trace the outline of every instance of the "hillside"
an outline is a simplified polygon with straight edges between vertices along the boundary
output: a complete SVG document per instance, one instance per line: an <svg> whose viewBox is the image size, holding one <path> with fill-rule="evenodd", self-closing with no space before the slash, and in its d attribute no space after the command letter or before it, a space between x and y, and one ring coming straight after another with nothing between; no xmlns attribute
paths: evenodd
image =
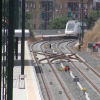
<svg viewBox="0 0 100 100"><path fill-rule="evenodd" d="M100 44L100 19L99 19L93 28L86 33L85 33L83 41L83 46L82 51L86 51L87 49L87 43L90 42L99 42Z"/></svg>

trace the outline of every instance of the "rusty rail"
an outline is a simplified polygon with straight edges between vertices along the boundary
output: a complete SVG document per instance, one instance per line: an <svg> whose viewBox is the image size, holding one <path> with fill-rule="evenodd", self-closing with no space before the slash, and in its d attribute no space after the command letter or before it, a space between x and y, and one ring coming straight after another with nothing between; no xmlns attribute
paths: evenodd
<svg viewBox="0 0 100 100"><path fill-rule="evenodd" d="M89 80L83 72L71 61L72 65L75 66L75 67L83 76L94 88L98 91L99 94L100 92L100 90L90 81L92 80ZM82 62L89 68L99 77L100 77L100 74L99 74L88 65L76 55L75 56L80 59L81 63ZM71 49L69 49L68 44L73 42L74 41L70 41L67 45L66 47L73 55L74 51L73 53ZM63 53L63 51L57 46L59 50ZM64 54L65 54L65 53L64 52Z"/></svg>
<svg viewBox="0 0 100 100"><path fill-rule="evenodd" d="M45 87L46 93L47 91L48 99L51 100L52 100L48 91L48 89L44 79L42 74L40 73L43 83ZM36 63L40 71L41 72L42 72L40 68L39 68L39 64L35 54L37 53L35 52L34 51L32 47L33 54L36 62ZM33 48L34 43L32 46ZM35 42L35 44L36 44L36 43Z"/></svg>
<svg viewBox="0 0 100 100"><path fill-rule="evenodd" d="M68 99L71 100L71 99L68 93L64 87L57 74L51 64L48 58L47 59L47 54L46 56L45 52L43 52L42 46L44 43L41 45L41 49L44 54L46 57L48 62L54 73L58 80L64 91Z"/></svg>

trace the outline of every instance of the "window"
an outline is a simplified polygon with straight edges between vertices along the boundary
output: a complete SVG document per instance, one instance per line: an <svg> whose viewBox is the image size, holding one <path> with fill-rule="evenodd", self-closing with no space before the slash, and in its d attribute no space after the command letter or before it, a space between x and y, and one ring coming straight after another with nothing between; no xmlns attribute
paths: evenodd
<svg viewBox="0 0 100 100"><path fill-rule="evenodd" d="M33 19L33 14L31 14L31 19Z"/></svg>
<svg viewBox="0 0 100 100"><path fill-rule="evenodd" d="M67 4L65 4L65 8L67 8Z"/></svg>
<svg viewBox="0 0 100 100"><path fill-rule="evenodd" d="M49 10L52 10L53 8L53 3L51 1L49 4Z"/></svg>
<svg viewBox="0 0 100 100"><path fill-rule="evenodd" d="M79 19L78 18L78 14L75 14L75 18Z"/></svg>
<svg viewBox="0 0 100 100"><path fill-rule="evenodd" d="M42 11L45 11L45 6L46 5L42 4Z"/></svg>
<svg viewBox="0 0 100 100"><path fill-rule="evenodd" d="M45 13L43 11L42 15L42 19L46 18L45 17Z"/></svg>
<svg viewBox="0 0 100 100"><path fill-rule="evenodd" d="M58 17L59 19L59 15L58 13Z"/></svg>
<svg viewBox="0 0 100 100"><path fill-rule="evenodd" d="M33 8L33 3L31 3L31 8Z"/></svg>
<svg viewBox="0 0 100 100"><path fill-rule="evenodd" d="M34 19L36 19L36 14L34 12Z"/></svg>
<svg viewBox="0 0 100 100"><path fill-rule="evenodd" d="M68 2L68 10L74 11L73 10L73 4L75 3L71 2Z"/></svg>
<svg viewBox="0 0 100 100"><path fill-rule="evenodd" d="M71 23L69 23L67 29L69 31L73 31L74 29L75 24Z"/></svg>
<svg viewBox="0 0 100 100"><path fill-rule="evenodd" d="M59 3L59 7L60 9L60 5Z"/></svg>
<svg viewBox="0 0 100 100"><path fill-rule="evenodd" d="M53 14L53 18L55 18L55 14Z"/></svg>
<svg viewBox="0 0 100 100"><path fill-rule="evenodd" d="M36 29L36 24L34 24L34 29Z"/></svg>
<svg viewBox="0 0 100 100"><path fill-rule="evenodd" d="M27 2L25 6L27 8L28 7Z"/></svg>
<svg viewBox="0 0 100 100"><path fill-rule="evenodd" d="M33 24L31 24L31 28L33 28Z"/></svg>
<svg viewBox="0 0 100 100"><path fill-rule="evenodd" d="M41 10L41 4L40 2L39 7Z"/></svg>
<svg viewBox="0 0 100 100"><path fill-rule="evenodd" d="M45 28L45 24L43 22L42 26L42 30L46 29Z"/></svg>
<svg viewBox="0 0 100 100"><path fill-rule="evenodd" d="M61 3L61 7L62 9L62 5Z"/></svg>
<svg viewBox="0 0 100 100"><path fill-rule="evenodd" d="M71 12L68 12L68 17L70 17L71 19L72 15L71 17Z"/></svg>
<svg viewBox="0 0 100 100"><path fill-rule="evenodd" d="M76 3L73 3L73 11L78 11L79 9L79 5L78 7L79 3L78 2L74 2Z"/></svg>
<svg viewBox="0 0 100 100"><path fill-rule="evenodd" d="M34 8L36 8L36 3L34 3Z"/></svg>
<svg viewBox="0 0 100 100"><path fill-rule="evenodd" d="M91 10L92 8L92 3L90 6ZM100 5L99 6L100 8Z"/></svg>
<svg viewBox="0 0 100 100"><path fill-rule="evenodd" d="M40 13L40 17L41 19L41 15Z"/></svg>

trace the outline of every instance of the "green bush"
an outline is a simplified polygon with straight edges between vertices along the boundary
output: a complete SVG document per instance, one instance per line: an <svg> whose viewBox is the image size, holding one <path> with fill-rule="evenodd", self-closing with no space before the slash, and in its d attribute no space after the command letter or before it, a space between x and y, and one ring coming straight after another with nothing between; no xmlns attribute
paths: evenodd
<svg viewBox="0 0 100 100"><path fill-rule="evenodd" d="M70 18L68 18L67 15L64 15L64 16L57 18L56 18L51 21L49 27L48 25L48 29L65 29L66 25L66 23L70 20L72 19Z"/></svg>

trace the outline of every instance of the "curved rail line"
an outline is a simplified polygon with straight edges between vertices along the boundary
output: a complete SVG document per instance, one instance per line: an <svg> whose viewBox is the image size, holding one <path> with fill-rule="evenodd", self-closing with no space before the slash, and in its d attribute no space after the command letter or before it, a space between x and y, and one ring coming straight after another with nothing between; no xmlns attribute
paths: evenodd
<svg viewBox="0 0 100 100"><path fill-rule="evenodd" d="M47 57L47 56L44 51L43 52L42 46L44 43L41 45L41 49L47 59L48 62L54 73L58 80L64 91L68 99L71 100L71 99L68 93L64 87L62 83L54 69L51 64L48 58Z"/></svg>
<svg viewBox="0 0 100 100"><path fill-rule="evenodd" d="M100 78L100 74L91 67L84 61L80 59L76 54L75 56L81 60L89 69L93 72ZM73 54L74 52L68 47L69 43L68 42L67 46L66 46L69 51ZM71 43L71 42L70 41L70 43Z"/></svg>
<svg viewBox="0 0 100 100"><path fill-rule="evenodd" d="M69 61L71 62L74 67L75 65L75 67L83 76L94 88L98 91L99 94L100 92L100 90L91 82L81 70L72 62L74 61ZM89 68L99 77L100 77L100 75L95 71L88 65L82 60L78 57L81 61L82 62ZM72 51L73 50L69 49L68 44L74 42L72 41L68 43L66 47L73 55L74 51L73 53ZM63 53L63 51L57 46L59 50L64 54L66 53ZM59 44L61 44L60 42ZM77 55L76 56L77 58ZM70 58L69 57L69 59L70 59Z"/></svg>
<svg viewBox="0 0 100 100"><path fill-rule="evenodd" d="M36 51L35 53L33 48L32 48L33 54L37 65L39 69L40 73L44 86L47 93L48 97L49 100L52 100L50 96L50 92L49 94L48 89L43 76L41 73L42 72L40 68L39 67L39 63L36 57ZM37 44L35 43L31 46L33 47L33 45Z"/></svg>

